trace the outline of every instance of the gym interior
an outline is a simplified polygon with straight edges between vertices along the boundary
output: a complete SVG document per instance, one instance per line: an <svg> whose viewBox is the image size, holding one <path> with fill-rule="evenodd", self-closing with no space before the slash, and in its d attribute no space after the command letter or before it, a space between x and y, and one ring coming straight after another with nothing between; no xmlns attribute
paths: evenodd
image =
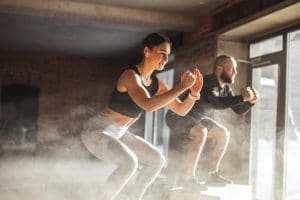
<svg viewBox="0 0 300 200"><path fill-rule="evenodd" d="M164 155L167 161L165 167L142 199L148 200L167 199L174 200L178 199L265 200L300 200L299 172L300 158L299 150L300 142L300 93L300 68L300 2L296 0L147 0L56 0L52 1L40 0L0 0L0 111L0 199L6 200L29 199L69 200L96 199L96 192L115 167L93 157L83 148L79 138L82 125L76 116L83 116L88 109L100 110L105 106L119 76L124 69L139 59L139 45L145 36L153 32L163 33L172 39L172 51L165 69L156 74L171 87L177 82L180 74L187 69L198 67L202 74L211 74L213 61L218 55L227 54L234 56L238 62L238 75L233 86L234 92L238 94L243 86L250 85L258 89L261 97L251 111L242 116L234 114L230 109L213 113L231 132L231 140L221 166L223 173L234 181L234 184L221 188L211 188L197 196L177 190L171 190L163 185L167 176L168 164L172 163L172 148L169 143L172 133L165 123L166 108L152 113L145 112L130 130L156 146ZM199 174L205 162L205 151L199 167Z"/></svg>

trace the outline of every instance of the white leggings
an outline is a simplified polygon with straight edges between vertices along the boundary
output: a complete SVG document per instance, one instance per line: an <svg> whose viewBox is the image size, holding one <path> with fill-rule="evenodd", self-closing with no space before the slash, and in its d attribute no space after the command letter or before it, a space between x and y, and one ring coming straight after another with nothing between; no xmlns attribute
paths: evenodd
<svg viewBox="0 0 300 200"><path fill-rule="evenodd" d="M111 200L115 198L121 190L130 180L137 169L138 164L142 164L142 168L136 180L133 190L129 190L131 199L141 199L145 191L154 180L162 168L164 163L164 158L160 152L152 145L140 137L134 135L126 130L123 136L119 138L109 135L113 131L124 131L124 129L114 124L108 124L108 119L101 114L93 117L84 125L84 130L81 135L82 140L87 149L95 156L100 159L117 165L117 169L111 174L104 184L102 189L101 196L97 197L97 199L106 200ZM121 133L114 133L114 135L123 134Z"/></svg>

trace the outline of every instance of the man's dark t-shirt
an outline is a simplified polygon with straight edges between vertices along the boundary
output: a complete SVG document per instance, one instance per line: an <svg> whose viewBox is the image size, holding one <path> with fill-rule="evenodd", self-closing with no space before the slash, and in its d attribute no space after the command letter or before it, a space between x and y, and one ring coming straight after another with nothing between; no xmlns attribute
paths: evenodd
<svg viewBox="0 0 300 200"><path fill-rule="evenodd" d="M220 86L215 74L211 74L203 76L203 86L201 92L201 96L200 100L196 101L193 107L187 115L193 118L197 121L201 119L206 116L211 117L212 113L215 109L220 110L230 108L235 112L239 114L242 114L246 112L251 108L253 104L243 101L243 97L240 95L234 95L231 88L227 84L223 87ZM166 120L169 126L174 123L176 123L176 118L180 118L182 117L177 115L169 109L166 118ZM188 91L179 98L182 100L187 98ZM168 121L172 121L172 123L168 123Z"/></svg>

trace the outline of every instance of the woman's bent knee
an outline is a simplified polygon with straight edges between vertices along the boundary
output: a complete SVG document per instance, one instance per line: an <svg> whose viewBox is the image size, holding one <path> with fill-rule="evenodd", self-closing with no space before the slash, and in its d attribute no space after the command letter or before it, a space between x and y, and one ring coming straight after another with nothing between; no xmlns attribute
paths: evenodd
<svg viewBox="0 0 300 200"><path fill-rule="evenodd" d="M222 132L222 136L224 140L228 141L230 138L230 133L228 129L227 128L223 128Z"/></svg>
<svg viewBox="0 0 300 200"><path fill-rule="evenodd" d="M125 160L123 162L119 163L119 167L122 168L123 168L127 171L131 173L133 173L137 170L138 166L138 161L137 157L133 154L129 154Z"/></svg>
<svg viewBox="0 0 300 200"><path fill-rule="evenodd" d="M160 152L156 150L156 152L153 161L153 166L158 169L160 169L164 166L165 162L165 157Z"/></svg>
<svg viewBox="0 0 300 200"><path fill-rule="evenodd" d="M166 161L164 156L161 154L160 153L159 160L159 164L161 167L164 166Z"/></svg>

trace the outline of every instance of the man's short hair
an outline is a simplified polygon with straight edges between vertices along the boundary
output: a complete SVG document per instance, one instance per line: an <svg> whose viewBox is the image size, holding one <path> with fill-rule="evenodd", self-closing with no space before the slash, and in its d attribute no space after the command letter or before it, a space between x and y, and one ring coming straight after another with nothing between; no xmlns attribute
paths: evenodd
<svg viewBox="0 0 300 200"><path fill-rule="evenodd" d="M216 70L217 66L221 66L225 63L227 59L234 59L235 61L235 58L231 56L227 55L221 55L217 57L214 63L213 67L214 71Z"/></svg>

